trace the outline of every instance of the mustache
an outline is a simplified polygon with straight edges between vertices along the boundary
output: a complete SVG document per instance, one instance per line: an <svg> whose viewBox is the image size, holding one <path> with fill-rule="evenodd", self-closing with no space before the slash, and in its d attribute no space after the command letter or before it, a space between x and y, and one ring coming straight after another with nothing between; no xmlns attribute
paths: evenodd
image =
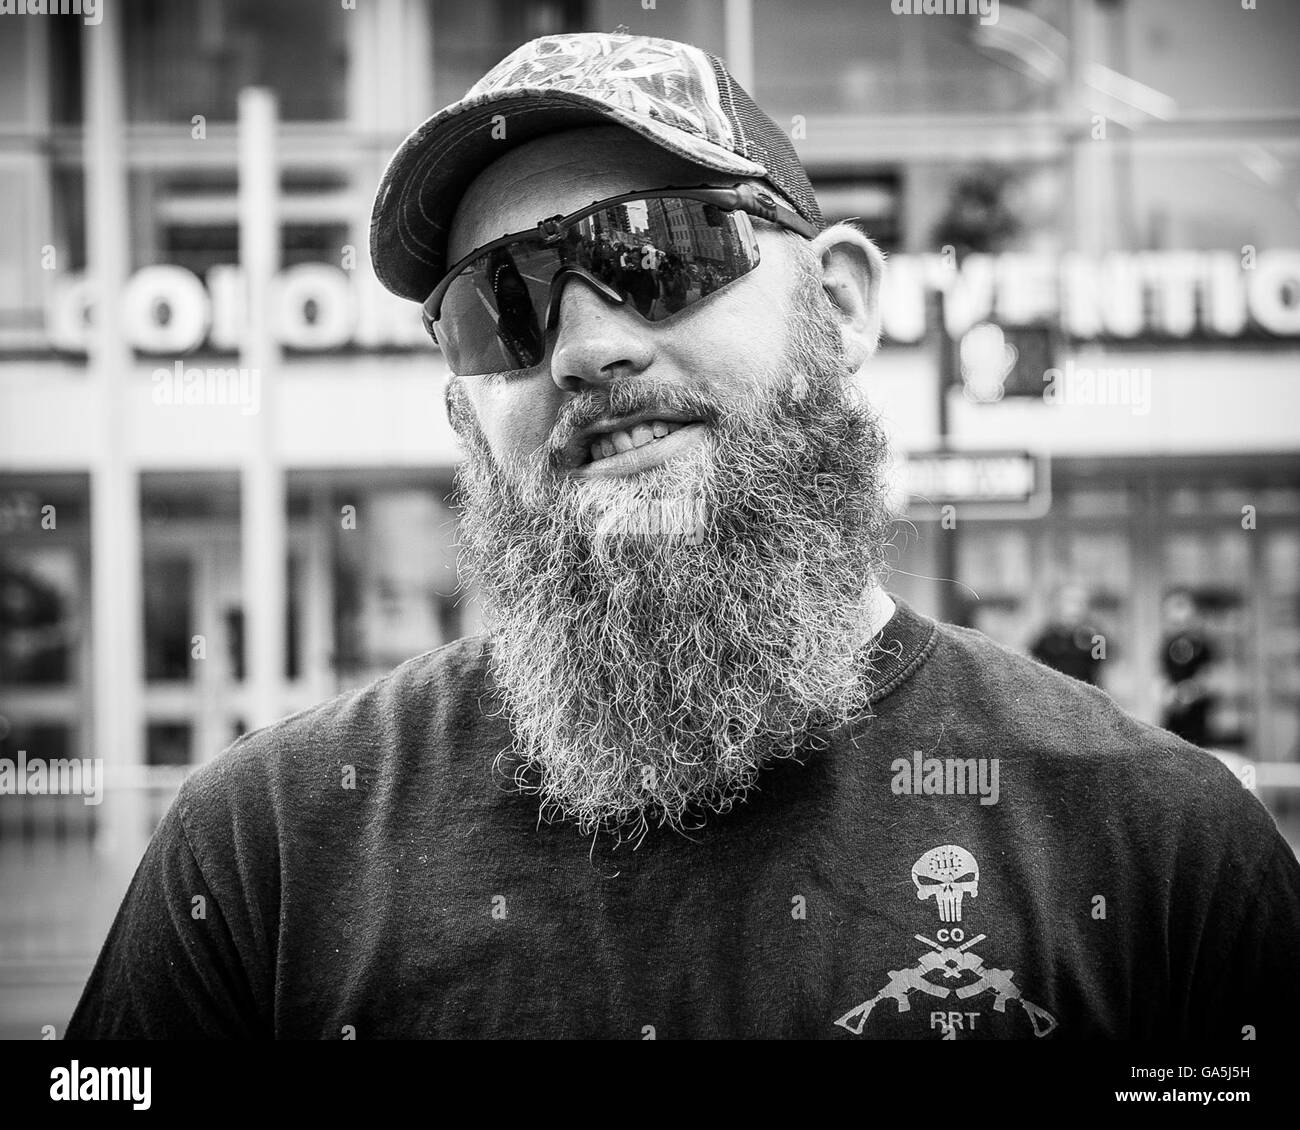
<svg viewBox="0 0 1300 1130"><path fill-rule="evenodd" d="M706 393L652 378L629 377L613 380L603 387L581 393L561 409L545 448L546 461L551 470L557 471L563 466L566 453L586 429L604 419L658 411L694 417L712 429L720 426L724 416L721 405Z"/></svg>

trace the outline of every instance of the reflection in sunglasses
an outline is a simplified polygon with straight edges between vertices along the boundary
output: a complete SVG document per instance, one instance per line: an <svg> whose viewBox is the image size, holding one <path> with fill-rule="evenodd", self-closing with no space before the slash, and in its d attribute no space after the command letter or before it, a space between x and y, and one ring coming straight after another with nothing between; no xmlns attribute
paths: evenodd
<svg viewBox="0 0 1300 1130"><path fill-rule="evenodd" d="M547 317L555 317L556 278L568 268L605 290L607 299L621 299L645 319L659 323L751 272L759 262L758 245L747 214L690 197L663 196L614 204L572 222L544 221L540 232L505 238L488 247L429 300L437 314L437 335L454 370L463 374L532 367L544 356ZM476 299L473 318L465 305L472 293Z"/></svg>

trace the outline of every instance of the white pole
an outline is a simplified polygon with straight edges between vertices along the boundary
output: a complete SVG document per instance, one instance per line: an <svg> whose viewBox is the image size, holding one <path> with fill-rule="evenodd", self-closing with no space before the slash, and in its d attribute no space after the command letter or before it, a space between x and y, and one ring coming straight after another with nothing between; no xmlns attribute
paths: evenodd
<svg viewBox="0 0 1300 1130"><path fill-rule="evenodd" d="M87 266L98 298L89 341L88 379L96 394L103 439L90 467L91 555L91 705L87 755L103 758L106 771L117 779L133 776L132 768L143 763L142 687L143 681L143 598L139 474L127 435L127 386L134 358L121 332L115 302L125 286L130 262L128 197L122 81L122 44L119 7L105 4L101 24L82 27L86 64L83 97ZM134 866L151 830L145 827L142 796L138 788L113 789L104 808L96 847Z"/></svg>
<svg viewBox="0 0 1300 1130"><path fill-rule="evenodd" d="M284 713L287 512L283 469L278 459L274 427L275 387L280 361L270 322L271 283L279 265L280 231L278 212L279 174L276 150L277 105L273 92L262 88L245 88L239 95L239 255L248 296L248 319L242 341L240 363L260 385L260 411L253 421L256 439L241 475L241 531L245 653L245 725L251 729L270 723Z"/></svg>
<svg viewBox="0 0 1300 1130"><path fill-rule="evenodd" d="M1070 106L1073 147L1072 187L1074 208L1074 250L1094 255L1113 249L1114 240L1107 235L1115 228L1108 218L1115 213L1108 206L1107 192L1114 179L1110 175L1113 147L1118 143L1111 132L1119 128L1114 122L1099 121L1088 110L1086 76L1087 66L1102 59L1102 14L1092 0L1075 0L1071 8L1070 77Z"/></svg>
<svg viewBox="0 0 1300 1130"><path fill-rule="evenodd" d="M337 527L330 508L331 496L327 486L317 485L311 493L310 508L312 532L307 541L307 559L303 577L304 595L301 604L301 670L304 683L309 688L313 702L328 698L339 689L334 674L334 655L337 649L333 626L334 591L332 538Z"/></svg>
<svg viewBox="0 0 1300 1130"><path fill-rule="evenodd" d="M754 79L753 9L752 0L726 0L724 21L725 29L725 62L730 73L747 92L757 98Z"/></svg>

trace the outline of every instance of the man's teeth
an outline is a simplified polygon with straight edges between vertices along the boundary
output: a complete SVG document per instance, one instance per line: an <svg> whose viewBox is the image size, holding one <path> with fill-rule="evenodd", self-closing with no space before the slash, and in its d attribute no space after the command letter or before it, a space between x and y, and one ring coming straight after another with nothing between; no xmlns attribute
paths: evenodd
<svg viewBox="0 0 1300 1130"><path fill-rule="evenodd" d="M638 448L668 435L686 425L680 422L655 420L637 424L629 430L622 429L606 434L592 443L590 451L592 463L616 454Z"/></svg>

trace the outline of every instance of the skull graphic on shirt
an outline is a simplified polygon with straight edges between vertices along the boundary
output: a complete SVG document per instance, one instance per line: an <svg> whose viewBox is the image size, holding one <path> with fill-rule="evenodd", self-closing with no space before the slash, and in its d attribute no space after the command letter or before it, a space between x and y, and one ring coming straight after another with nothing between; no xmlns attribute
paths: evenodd
<svg viewBox="0 0 1300 1130"><path fill-rule="evenodd" d="M911 873L920 900L935 898L942 922L961 922L962 897L967 894L973 898L978 896L979 866L971 853L956 845L943 845L925 852L914 864Z"/></svg>

